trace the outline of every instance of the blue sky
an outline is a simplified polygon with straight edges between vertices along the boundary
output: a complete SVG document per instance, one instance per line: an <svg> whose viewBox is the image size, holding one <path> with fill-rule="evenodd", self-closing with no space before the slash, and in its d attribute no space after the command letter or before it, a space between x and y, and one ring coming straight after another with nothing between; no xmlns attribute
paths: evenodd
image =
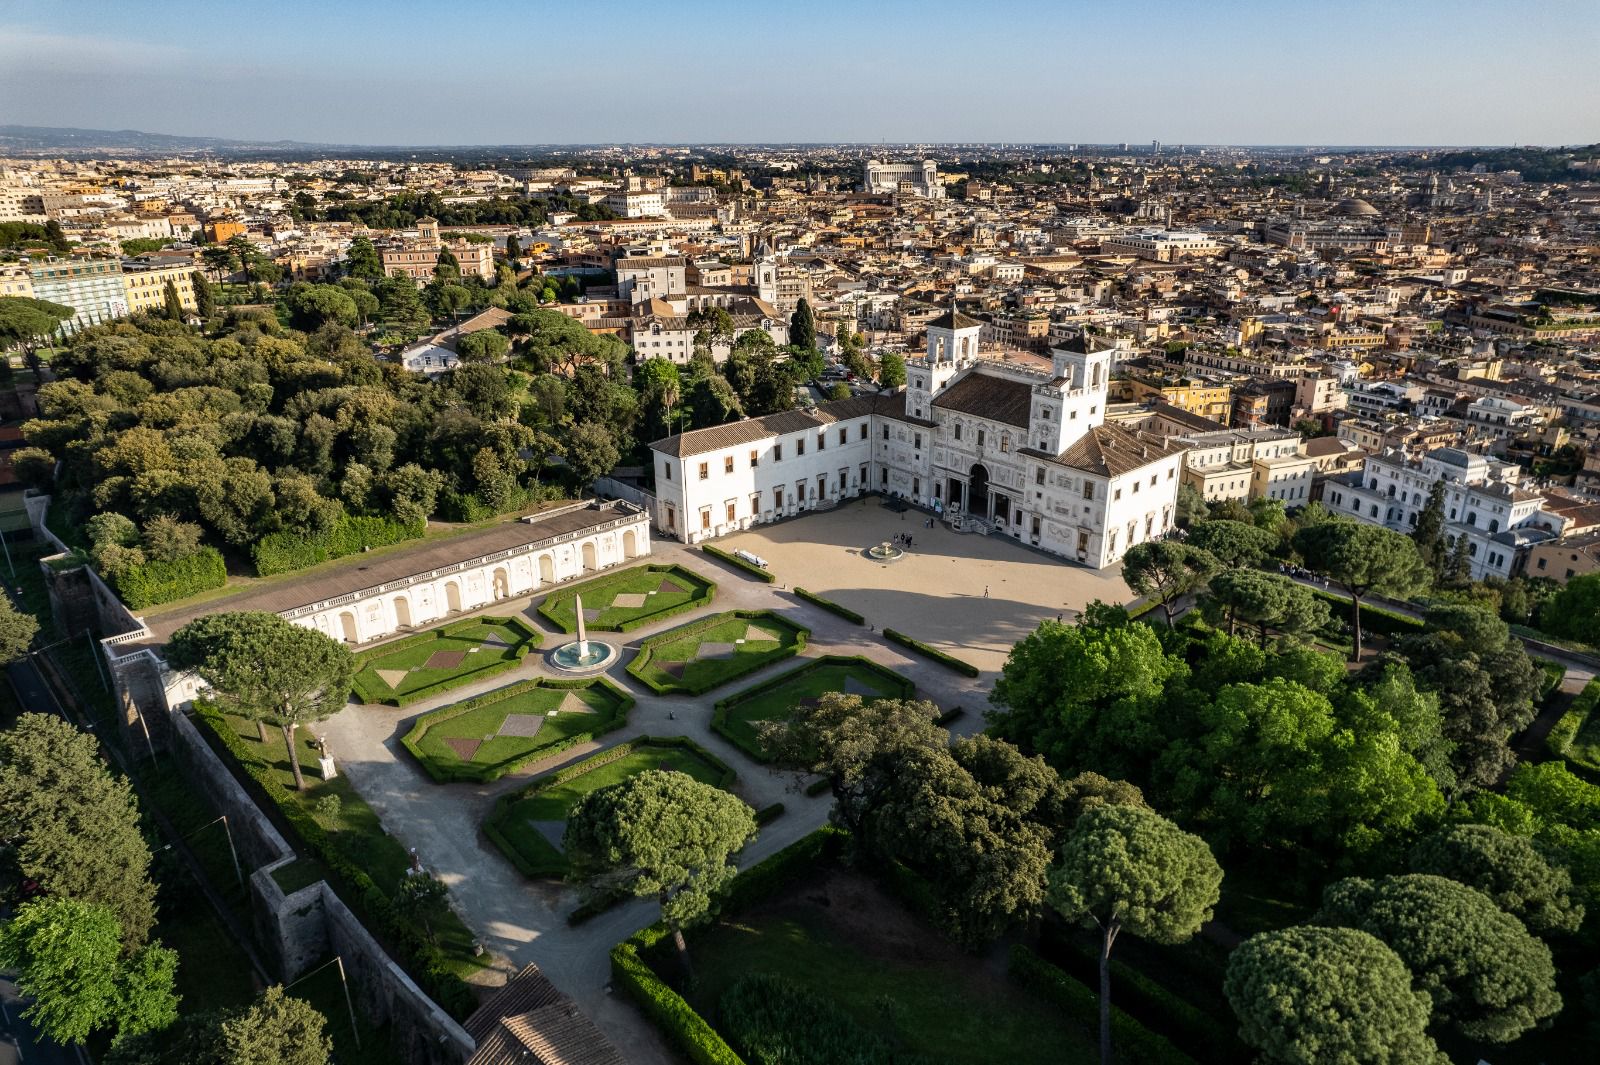
<svg viewBox="0 0 1600 1065"><path fill-rule="evenodd" d="M610 3L480 0L275 0L271 3L122 0L0 0L0 123L136 129L166 133L358 143L417 144L652 141L1039 141L1345 144L1589 143L1600 137L1600 0L1121 0L938 0Z"/></svg>

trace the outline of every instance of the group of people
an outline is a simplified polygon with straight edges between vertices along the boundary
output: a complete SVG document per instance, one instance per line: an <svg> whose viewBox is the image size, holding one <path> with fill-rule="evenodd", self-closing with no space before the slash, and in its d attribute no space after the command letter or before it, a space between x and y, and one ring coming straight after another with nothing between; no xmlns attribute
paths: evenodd
<svg viewBox="0 0 1600 1065"><path fill-rule="evenodd" d="M905 549L910 549L913 544L913 538L910 534L900 533L893 536L893 541L896 546Z"/></svg>
<svg viewBox="0 0 1600 1065"><path fill-rule="evenodd" d="M1297 579L1304 580L1314 585L1319 585L1325 589L1330 585L1327 577L1296 565L1285 563L1279 563L1279 569L1281 574Z"/></svg>

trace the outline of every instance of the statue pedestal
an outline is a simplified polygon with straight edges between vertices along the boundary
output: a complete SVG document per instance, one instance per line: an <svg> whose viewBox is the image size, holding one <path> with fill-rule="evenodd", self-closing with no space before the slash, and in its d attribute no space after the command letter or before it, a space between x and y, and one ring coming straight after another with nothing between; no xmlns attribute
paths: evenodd
<svg viewBox="0 0 1600 1065"><path fill-rule="evenodd" d="M323 756L318 759L319 769L323 780L330 780L335 778L338 772L334 760L330 757Z"/></svg>

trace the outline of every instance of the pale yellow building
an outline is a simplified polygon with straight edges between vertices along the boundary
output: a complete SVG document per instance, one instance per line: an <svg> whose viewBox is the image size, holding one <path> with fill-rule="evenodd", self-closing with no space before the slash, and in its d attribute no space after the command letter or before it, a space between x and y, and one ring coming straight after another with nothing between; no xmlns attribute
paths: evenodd
<svg viewBox="0 0 1600 1065"><path fill-rule="evenodd" d="M175 284L181 306L186 311L194 313L197 309L192 279L194 264L147 263L139 259L129 259L122 262L124 290L129 314L136 314L145 311L161 313L165 306L165 286L169 279Z"/></svg>

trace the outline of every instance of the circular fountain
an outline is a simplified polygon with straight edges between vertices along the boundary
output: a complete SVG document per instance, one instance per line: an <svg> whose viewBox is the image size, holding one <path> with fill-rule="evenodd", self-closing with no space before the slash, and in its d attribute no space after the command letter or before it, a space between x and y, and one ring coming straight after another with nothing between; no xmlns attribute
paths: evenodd
<svg viewBox="0 0 1600 1065"><path fill-rule="evenodd" d="M606 642L587 638L581 595L577 595L574 601L577 626L577 639L550 652L547 659L552 668L562 672L580 674L599 672L611 664L618 656L619 652L616 646Z"/></svg>
<svg viewBox="0 0 1600 1065"><path fill-rule="evenodd" d="M890 541L885 541L868 548L865 553L870 558L876 561L885 562L897 561L905 556L905 551Z"/></svg>

